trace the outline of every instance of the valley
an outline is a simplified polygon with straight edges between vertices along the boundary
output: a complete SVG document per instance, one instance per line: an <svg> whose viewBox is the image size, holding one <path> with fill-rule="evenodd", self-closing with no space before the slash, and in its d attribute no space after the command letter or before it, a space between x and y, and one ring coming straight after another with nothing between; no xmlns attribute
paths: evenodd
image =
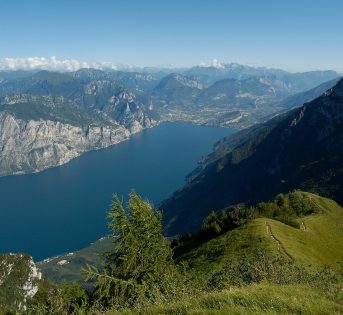
<svg viewBox="0 0 343 315"><path fill-rule="evenodd" d="M205 312L213 308L203 304L205 300L214 301L234 291L243 299L255 301L256 290L275 290L281 298L288 299L286 290L306 288L309 305L315 312L324 310L322 306L315 307L313 300L328 287L336 296L340 286L340 265L343 256L341 223L342 183L342 81L335 72L318 72L295 74L257 68L235 66L231 64L219 69L193 68L193 77L185 70L181 73L107 72L87 68L67 73L41 72L13 74L0 82L0 133L2 149L0 157L0 182L2 219L0 223L1 255L0 304L22 311L28 306L35 313L40 306L55 307L59 303L69 308L92 309L79 302L97 299L106 304L101 281L121 291L122 271L115 278L106 274L120 265L119 259L108 263L114 253L125 260L135 259L139 265L142 259L158 274L153 285L158 303L156 308L138 300L138 290L147 290L135 277L129 280L136 284L124 296L133 295L127 300L115 295L122 311L135 305L152 314L177 309ZM121 221L135 226L131 232L136 241L132 243L137 249L123 257L120 251L131 249L117 244L130 233L119 234ZM127 217L106 227L110 200L114 193L118 194L116 213L112 218L122 215ZM335 296L325 294L320 301L334 312L342 309ZM226 301L218 308L223 312L240 308ZM300 312L301 305L283 306L280 310ZM13 277L24 289L8 290ZM59 302L46 302L56 294L61 294ZM152 274L144 271L141 276L150 282ZM191 297L200 301L200 308L188 301ZM163 303L166 293L171 304ZM257 76L248 75L246 71L253 71ZM141 298L144 302L151 289ZM257 301L253 308L261 310ZM177 304L179 294L185 294ZM217 73L224 70L223 78ZM159 270L159 263L166 265ZM70 297L74 304L67 304Z"/></svg>
<svg viewBox="0 0 343 315"><path fill-rule="evenodd" d="M314 99L336 83L339 77L338 73L331 71L300 73L290 73L280 70L227 64L221 68L211 67L195 67L188 69L179 69L180 73L170 72L178 69L163 70L157 73L126 71L104 71L93 69L83 69L73 72L60 73L51 71L0 73L0 137L1 141L0 162L0 176L33 173L64 164L90 150L102 149L128 139L133 135L147 128L151 128L165 121L179 121L202 125L218 126L242 129L267 120L293 107L301 106L305 102Z"/></svg>
<svg viewBox="0 0 343 315"><path fill-rule="evenodd" d="M343 2L339 0L315 1L222 1L162 1L150 0L82 1L11 0L0 3L0 315L343 315L343 58Z"/></svg>
<svg viewBox="0 0 343 315"><path fill-rule="evenodd" d="M235 132L234 129L200 126L182 123L162 123L156 127L146 130L131 137L130 141L125 141L109 148L87 153L65 165L49 169L39 173L0 178L1 206L2 219L0 225L1 252L26 252L31 254L36 261L59 254L80 249L107 234L106 217L111 197L115 192L124 197L133 189L139 192L157 204L185 183L185 177L196 165L201 158L211 152L214 143L223 137ZM195 146L192 150L188 150L190 142ZM80 140L75 134L75 139ZM182 159L177 158L182 155Z"/></svg>

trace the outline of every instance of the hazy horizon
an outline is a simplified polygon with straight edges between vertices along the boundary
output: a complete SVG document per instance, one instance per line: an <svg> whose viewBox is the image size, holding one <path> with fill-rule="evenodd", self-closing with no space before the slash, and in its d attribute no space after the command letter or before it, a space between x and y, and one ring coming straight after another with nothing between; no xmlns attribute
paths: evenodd
<svg viewBox="0 0 343 315"><path fill-rule="evenodd" d="M215 58L211 60L185 66L180 66L171 64L157 65L148 65L138 66L134 64L122 64L109 61L85 61L73 59L60 59L55 56L49 57L6 58L0 59L0 71L38 71L43 70L61 72L67 72L76 71L80 69L96 69L105 71L108 70L122 70L133 71L141 69L175 69L185 69L193 67L212 67L220 69L225 67L225 65L234 65L234 64L251 67L283 70L292 73L300 72L321 71L335 71L339 73L343 71L337 70L339 69L329 68L325 69L321 68L305 69L297 71L275 66L269 66L258 64L241 63L233 61L221 61Z"/></svg>
<svg viewBox="0 0 343 315"><path fill-rule="evenodd" d="M180 68L206 63L215 58L224 63L234 62L245 65L284 69L291 72L300 72L316 70L333 70L343 72L342 50L343 21L341 17L343 2L336 0L331 0L321 3L307 0L279 2L269 0L255 1L251 0L235 1L183 1L176 0L172 2L151 0L141 1L130 0L104 1L99 2L78 0L49 2L40 0L25 1L15 0L0 2L1 17L0 38L2 42L0 54L0 64L4 65L9 60L44 59L51 59L54 55L58 61L75 61L80 63L95 64L101 63L150 67L166 66Z"/></svg>

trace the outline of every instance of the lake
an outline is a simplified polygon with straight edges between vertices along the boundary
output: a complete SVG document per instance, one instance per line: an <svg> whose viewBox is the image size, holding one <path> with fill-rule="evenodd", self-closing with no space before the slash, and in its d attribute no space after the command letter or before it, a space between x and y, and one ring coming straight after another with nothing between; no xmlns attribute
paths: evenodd
<svg viewBox="0 0 343 315"><path fill-rule="evenodd" d="M201 126L183 123L163 123L156 127L135 135L129 140L102 150L89 152L63 166L49 169L40 173L0 178L0 252L26 252L33 256L36 261L51 256L80 249L108 233L106 225L106 216L113 193L117 192L120 196L126 196L133 189L156 204L171 194L185 182L185 176L195 168L201 157L211 152L216 141L225 136L232 134L234 130L225 128Z"/></svg>

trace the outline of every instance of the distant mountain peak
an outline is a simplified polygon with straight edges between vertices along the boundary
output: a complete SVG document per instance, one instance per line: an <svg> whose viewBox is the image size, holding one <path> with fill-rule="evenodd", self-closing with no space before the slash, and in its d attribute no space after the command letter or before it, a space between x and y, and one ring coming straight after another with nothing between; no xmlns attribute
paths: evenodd
<svg viewBox="0 0 343 315"><path fill-rule="evenodd" d="M210 67L222 69L225 68L225 64L219 61L219 60L215 58L213 59L209 62L201 62L199 65L199 67Z"/></svg>

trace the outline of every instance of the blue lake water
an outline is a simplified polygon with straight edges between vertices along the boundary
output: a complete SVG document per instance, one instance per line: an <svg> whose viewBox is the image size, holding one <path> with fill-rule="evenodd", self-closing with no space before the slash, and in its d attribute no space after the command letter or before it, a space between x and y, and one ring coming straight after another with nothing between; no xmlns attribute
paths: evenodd
<svg viewBox="0 0 343 315"><path fill-rule="evenodd" d="M168 196L185 183L185 176L196 167L198 159L211 152L214 144L217 140L234 132L233 130L216 127L199 126L182 123L164 123L154 128L146 130L127 141L103 150L89 152L63 166L46 170L40 173L0 178L0 252L25 252L31 254L36 260L82 248L107 233L106 216L113 193L125 196L133 189L156 204Z"/></svg>

